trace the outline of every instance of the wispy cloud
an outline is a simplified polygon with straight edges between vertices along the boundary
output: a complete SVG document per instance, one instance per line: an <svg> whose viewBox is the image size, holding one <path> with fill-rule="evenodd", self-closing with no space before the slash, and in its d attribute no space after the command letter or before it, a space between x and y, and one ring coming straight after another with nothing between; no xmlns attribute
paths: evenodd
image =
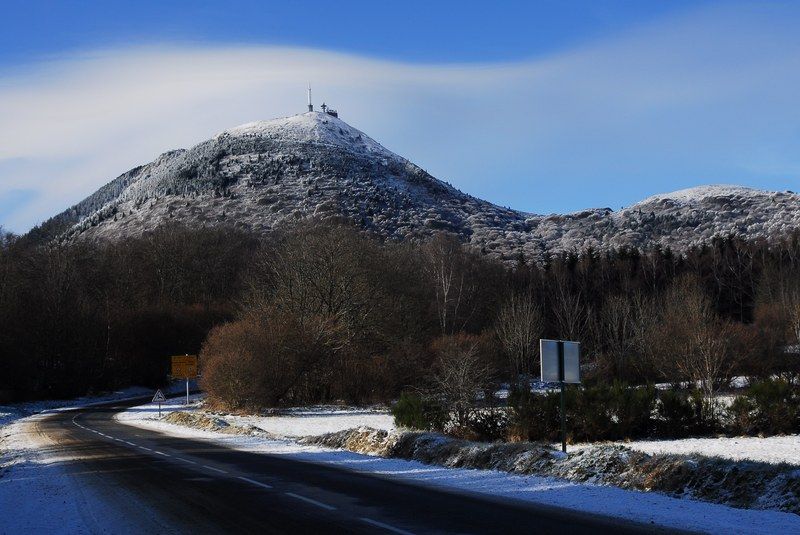
<svg viewBox="0 0 800 535"><path fill-rule="evenodd" d="M235 124L304 111L304 85L311 80L317 97L339 108L344 119L388 146L469 193L522 209L547 212L596 205L621 206L655 191L721 181L779 188L791 186L800 165L800 39L796 35L797 10L773 5L768 11L757 7L717 8L667 20L606 41L536 61L478 65L413 65L307 49L247 46L213 47L167 45L96 51L56 59L0 76L0 223L19 232L74 203L120 173L169 149L189 146Z"/></svg>

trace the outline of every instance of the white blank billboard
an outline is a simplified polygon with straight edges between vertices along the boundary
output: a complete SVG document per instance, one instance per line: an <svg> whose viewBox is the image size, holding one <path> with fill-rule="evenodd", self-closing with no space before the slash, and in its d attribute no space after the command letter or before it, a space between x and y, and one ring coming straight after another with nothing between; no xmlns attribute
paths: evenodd
<svg viewBox="0 0 800 535"><path fill-rule="evenodd" d="M566 383L580 383L580 369L579 365L580 355L580 342L541 339L540 344L541 366L541 380L545 382L559 382L563 380ZM563 353L564 357L563 370L563 378L561 377L559 359L559 344L563 344Z"/></svg>

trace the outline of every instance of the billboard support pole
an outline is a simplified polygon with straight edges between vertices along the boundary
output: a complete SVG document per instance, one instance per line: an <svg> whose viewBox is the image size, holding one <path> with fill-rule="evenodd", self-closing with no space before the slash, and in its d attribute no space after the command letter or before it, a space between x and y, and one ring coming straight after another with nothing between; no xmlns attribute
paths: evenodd
<svg viewBox="0 0 800 535"><path fill-rule="evenodd" d="M566 453L567 450L566 445L566 429L565 406L565 387L564 342L559 340L558 345L558 361L560 389L560 408L561 430L562 452Z"/></svg>

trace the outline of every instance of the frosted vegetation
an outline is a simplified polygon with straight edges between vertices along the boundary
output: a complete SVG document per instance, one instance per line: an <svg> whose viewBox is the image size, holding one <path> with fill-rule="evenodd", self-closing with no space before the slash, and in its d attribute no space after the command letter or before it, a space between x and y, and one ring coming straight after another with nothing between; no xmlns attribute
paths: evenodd
<svg viewBox="0 0 800 535"><path fill-rule="evenodd" d="M339 119L323 113L311 112L286 118L250 123L228 130L192 148L164 153L151 163L128 171L83 201L47 222L39 231L47 238L59 236L64 240L134 237L171 221L181 221L190 226L232 225L260 233L267 232L284 222L311 217L347 220L381 237L397 241L429 237L437 231L449 231L489 255L505 260L542 260L547 254L595 249L668 247L677 251L708 242L714 237L743 236L753 239L781 237L800 225L800 196L790 192L770 192L732 186L705 186L652 197L616 212L607 207L568 214L536 215L503 208L466 194L437 179Z"/></svg>

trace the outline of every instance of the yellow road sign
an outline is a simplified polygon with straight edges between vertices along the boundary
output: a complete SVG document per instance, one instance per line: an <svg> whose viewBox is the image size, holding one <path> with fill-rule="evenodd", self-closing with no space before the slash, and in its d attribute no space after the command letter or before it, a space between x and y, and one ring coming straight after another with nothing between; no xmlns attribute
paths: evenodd
<svg viewBox="0 0 800 535"><path fill-rule="evenodd" d="M179 356L172 356L171 359L172 368L171 373L172 377L177 378L193 378L198 376L198 357L195 355L181 355Z"/></svg>

